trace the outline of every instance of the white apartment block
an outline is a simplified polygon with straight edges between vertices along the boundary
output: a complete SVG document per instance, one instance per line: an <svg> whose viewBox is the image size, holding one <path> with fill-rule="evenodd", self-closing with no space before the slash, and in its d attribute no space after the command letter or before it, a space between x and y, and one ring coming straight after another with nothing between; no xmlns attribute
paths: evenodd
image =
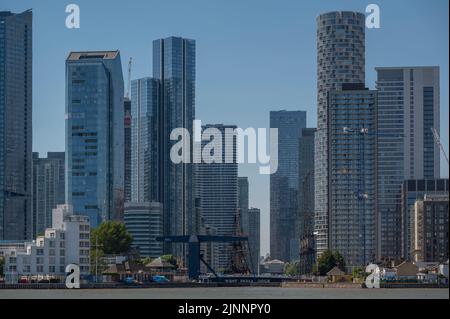
<svg viewBox="0 0 450 319"><path fill-rule="evenodd" d="M90 225L88 216L74 215L72 206L68 205L59 205L53 210L52 223L52 228L46 228L44 236L38 236L35 240L15 249L10 249L5 251L5 274L6 282L13 283L17 283L17 280L23 276L31 277L34 276L45 276L57 278L65 277L65 269L68 264L77 264L80 268L80 274L85 275L89 274L90 268Z"/></svg>

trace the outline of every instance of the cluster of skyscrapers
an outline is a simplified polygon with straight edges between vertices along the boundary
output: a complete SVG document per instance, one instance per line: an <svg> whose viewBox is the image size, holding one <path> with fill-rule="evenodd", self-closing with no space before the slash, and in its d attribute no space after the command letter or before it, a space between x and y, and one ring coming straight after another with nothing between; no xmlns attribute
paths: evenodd
<svg viewBox="0 0 450 319"><path fill-rule="evenodd" d="M131 81L130 92L125 93L120 51L93 51L71 52L66 59L66 109L65 152L49 152L46 159L32 152L32 80L32 11L20 13L0 12L0 240L30 240L51 226L51 212L58 204L69 204L75 214L88 216L92 228L107 220L123 220L134 238L133 245L145 256L156 257L169 252L184 261L187 254L185 245L156 242L156 237L204 234L248 236L246 259L253 272L258 272L260 249L260 210L249 206L249 185L247 177L239 177L236 156L236 141L233 141L233 160L219 163L195 163L190 153L188 162L175 164L169 156L175 141L169 137L175 128L184 128L192 134L195 115L196 45L194 40L174 36L153 41L153 75ZM326 250L340 251L349 267L361 266L376 261L418 258L448 259L448 214L441 211L448 203L448 179L440 179L440 153L432 132L439 132L439 67L378 67L375 89L367 89L365 63L365 15L355 12L329 12L317 17L317 127L306 128L306 111L271 111L269 127L278 129L278 169L270 178L270 257L286 261L300 261L301 273L310 273L318 256ZM215 268L227 269L236 252L230 243L219 243L204 248L205 256ZM235 129L235 125L207 124L200 131ZM427 218L428 210L432 211L434 218ZM200 145L205 145L211 140L203 139Z"/></svg>
<svg viewBox="0 0 450 319"><path fill-rule="evenodd" d="M51 226L52 210L59 204L68 204L76 215L88 216L92 228L107 220L119 220L124 222L134 238L133 246L144 256L156 257L169 252L183 261L187 253L185 245L157 242L156 237L175 235L189 235L212 232L218 235L252 234L252 256L259 258L259 210L248 207L248 189L238 191L238 165L236 159L236 142L233 149L234 157L232 163L192 163L173 163L170 157L170 151L175 142L169 138L173 129L184 128L192 133L195 116L195 75L196 52L194 40L177 37L153 40L153 76L131 81L130 92L125 93L120 51L94 51L70 52L66 60L65 152L49 152L47 158L39 158L39 154L31 152L31 28L32 10L19 14L4 12L0 13L0 65L2 69L0 87L1 100L0 115L0 146L2 150L0 160L0 240L31 240ZM232 246L227 244L214 244L213 266L225 269L230 266ZM205 125L202 129L214 128L220 130L233 125ZM240 206L239 193L246 197L246 206ZM251 256L247 248L247 259Z"/></svg>
<svg viewBox="0 0 450 319"><path fill-rule="evenodd" d="M407 246L411 244L414 229L412 209L416 200L423 200L424 196L437 192L446 197L448 207L448 180L440 179L440 150L433 137L433 129L439 132L439 67L376 67L377 79L375 90L366 89L365 78L365 14L354 12L331 12L320 15L317 19L317 128L305 138L306 132L299 127L289 135L280 133L279 173L271 175L271 256L288 261L299 260L301 273L309 273L317 257L326 250L340 251L349 267L362 266L371 262L410 259L413 248ZM406 180L421 180L422 184L430 184L430 193L423 188L408 201L402 199L402 185L407 185ZM287 112L278 124L276 111L271 116L271 126L289 128L298 112ZM279 177L284 171L289 172L295 180L291 184L278 182ZM287 246L295 246L295 241L300 241L296 256L289 253ZM290 194L285 200L281 197L292 192L292 184L296 186L298 202ZM441 247L442 253L439 262L448 259L448 250ZM439 220L448 223L448 214ZM436 240L433 232L428 240ZM286 159L282 154L288 154L290 159ZM280 207L281 202L290 207ZM292 164L291 160L296 162L299 168ZM440 188L432 186L439 182Z"/></svg>

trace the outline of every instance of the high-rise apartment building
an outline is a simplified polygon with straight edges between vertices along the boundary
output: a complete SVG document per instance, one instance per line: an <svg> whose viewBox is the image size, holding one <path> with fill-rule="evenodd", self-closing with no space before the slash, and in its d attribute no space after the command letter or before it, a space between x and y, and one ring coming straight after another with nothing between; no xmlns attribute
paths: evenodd
<svg viewBox="0 0 450 319"><path fill-rule="evenodd" d="M425 195L431 196L438 195L447 195L448 200L449 188L449 178L445 179L422 179L416 180L412 179L406 180L402 183L401 190L401 206L400 210L401 214L400 218L401 230L401 258L408 260L412 260L412 254L413 250L411 246L411 240L413 225L413 215L414 205L416 202L424 199Z"/></svg>
<svg viewBox="0 0 450 319"><path fill-rule="evenodd" d="M288 261L293 260L291 252L294 250L298 251L298 234L297 230L298 220L298 208L297 204L299 169L299 138L301 137L302 129L306 127L306 111L270 111L270 128L278 128L278 169L275 173L270 175L270 253L272 258ZM298 252L295 256L298 258Z"/></svg>
<svg viewBox="0 0 450 319"><path fill-rule="evenodd" d="M317 129L315 141L315 225L317 254L321 254L325 250L329 248L328 227L329 204L328 183L328 147L329 143L327 135L328 121L328 91L339 89L342 83L365 83L365 17L364 13L343 11L321 14L317 19Z"/></svg>
<svg viewBox="0 0 450 319"><path fill-rule="evenodd" d="M123 209L124 187L124 94L122 70L119 51L91 51L87 52L71 52L66 61L66 199L77 214L88 216L92 227L96 227L100 223L105 220L120 218Z"/></svg>
<svg viewBox="0 0 450 319"><path fill-rule="evenodd" d="M170 149L178 141L170 140L170 134L174 128L186 128L192 136L193 121L195 117L195 40L178 37L171 37L153 41L153 78L160 80L160 111L158 117L160 135L158 139L158 183L160 187L157 201L163 203L164 219L164 235L188 235L197 229L195 222L194 184L192 158L190 163L173 163L170 158ZM170 252L180 257L185 257L187 252L185 246L181 244L174 244L165 248L166 252Z"/></svg>
<svg viewBox="0 0 450 319"><path fill-rule="evenodd" d="M32 238L32 215L31 211L32 173L32 11L28 10L21 13L14 13L7 11L0 11L0 240L20 240Z"/></svg>
<svg viewBox="0 0 450 319"><path fill-rule="evenodd" d="M442 263L448 261L449 257L449 238L448 234L449 230L449 195L447 191L447 194L435 195L429 195L425 194L424 198L416 201L412 210L411 249L412 259L416 262L437 262Z"/></svg>
<svg viewBox="0 0 450 319"><path fill-rule="evenodd" d="M315 141L314 137L316 132L316 128L302 128L302 136L299 141L299 174L298 201L299 223L298 228L300 247L299 252L300 270L302 274L311 273L315 258L314 231L314 151Z"/></svg>
<svg viewBox="0 0 450 319"><path fill-rule="evenodd" d="M40 158L38 152L33 152L33 165L32 186L33 184L32 198L33 238L42 233L48 228L52 227L52 210L61 205L65 203L65 174L64 170L65 166L65 152L48 152L46 158Z"/></svg>
<svg viewBox="0 0 450 319"><path fill-rule="evenodd" d="M379 227L380 233L377 253L379 258L397 259L401 257L401 211L401 185L405 179L434 179L440 177L440 160L439 148L434 142L431 128L436 129L439 133L439 114L440 110L439 93L439 67L376 67L377 75L376 88L378 92L378 171Z"/></svg>
<svg viewBox="0 0 450 319"><path fill-rule="evenodd" d="M329 213L328 218L329 240L329 248L333 251L339 251L343 256L348 268L363 266L375 261L376 241L376 203L377 195L376 180L377 138L376 134L377 104L377 91L365 89L363 84L343 84L341 90L331 90L328 94L328 172Z"/></svg>
<svg viewBox="0 0 450 319"><path fill-rule="evenodd" d="M227 235L235 236L238 232L238 172L236 136L229 140L225 137L227 129L232 132L237 128L233 125L214 124L202 126L203 136L208 135L210 139L202 141L203 148L207 148L209 143L215 140L219 149L210 150L216 158L211 162L205 161L204 157L202 163L197 164L196 173L196 186L199 194L202 218L204 224L214 229L216 235ZM215 269L229 269L231 264L231 251L232 245L228 243L215 243ZM230 148L224 145L230 142L232 143Z"/></svg>

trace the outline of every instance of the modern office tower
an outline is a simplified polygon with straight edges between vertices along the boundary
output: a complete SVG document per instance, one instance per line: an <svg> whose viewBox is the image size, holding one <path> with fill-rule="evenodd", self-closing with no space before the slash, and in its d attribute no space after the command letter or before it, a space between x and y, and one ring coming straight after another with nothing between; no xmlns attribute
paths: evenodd
<svg viewBox="0 0 450 319"><path fill-rule="evenodd" d="M270 175L270 253L272 258L287 261L291 261L291 247L298 247L298 239L296 228L298 221L297 197L298 191L299 153L298 148L299 138L301 137L302 129L306 127L306 111L287 111L270 111L270 128L278 128L278 169L275 173ZM298 252L296 255L298 259Z"/></svg>
<svg viewBox="0 0 450 319"><path fill-rule="evenodd" d="M65 175L64 171L65 163L65 152L48 152L46 158L39 158L39 153L33 152L32 196L33 238L42 233L48 228L52 227L52 210L61 205L65 203L65 193L64 189L65 185Z"/></svg>
<svg viewBox="0 0 450 319"><path fill-rule="evenodd" d="M235 135L230 139L225 138L227 129L232 131L237 127L233 125L214 124L202 126L203 137L208 136L208 140L202 140L203 159L201 163L197 164L196 175L196 187L198 187L202 217L204 224L215 229L216 235L235 235L239 232L238 225L238 166L236 158L236 152L237 148ZM232 245L228 243L216 243L215 263L213 268L218 269L229 269L231 264L231 253ZM205 150L210 150L215 159L210 162L205 158ZM214 140L217 147L213 149L208 147Z"/></svg>
<svg viewBox="0 0 450 319"><path fill-rule="evenodd" d="M158 185L160 185L159 194L157 201L163 203L164 219L164 235L186 235L191 233L198 227L194 224L196 220L194 204L193 165L189 163L174 164L170 158L170 148L179 141L170 141L170 134L174 128L186 128L192 136L193 121L195 117L195 41L178 37L163 38L153 41L153 77L161 82L160 92L161 96L160 110L158 118L160 135L158 141ZM170 252L184 259L187 252L184 244L173 244L165 248L166 252Z"/></svg>
<svg viewBox="0 0 450 319"><path fill-rule="evenodd" d="M377 91L365 89L363 84L343 84L341 90L331 90L328 94L328 150L329 172L328 176L329 202L329 248L333 251L338 251L342 254L349 269L359 266L363 266L375 260L376 242L376 180L377 138L376 134L377 104Z"/></svg>
<svg viewBox="0 0 450 319"><path fill-rule="evenodd" d="M315 141L315 216L316 246L318 255L329 248L328 227L329 201L328 188L328 139L327 135L328 117L327 95L329 90L338 89L342 83L365 83L365 15L357 12L331 12L320 15L317 19L317 129Z"/></svg>
<svg viewBox="0 0 450 319"><path fill-rule="evenodd" d="M32 187L31 183L32 165L32 11L28 10L21 13L14 13L7 11L0 11L0 239L7 240L14 240L31 239L32 231L31 196Z"/></svg>
<svg viewBox="0 0 450 319"><path fill-rule="evenodd" d="M299 183L298 190L299 231L298 229L300 245L300 270L301 274L307 274L312 272L312 268L314 264L315 258L314 233L314 151L315 141L314 137L316 132L316 128L302 128L302 136L299 141Z"/></svg>
<svg viewBox="0 0 450 319"><path fill-rule="evenodd" d="M163 254L163 246L162 242L156 241L156 237L163 236L163 212L162 205L157 202L130 202L125 203L124 220L126 228L133 238L132 247L137 249L141 257L146 257L157 258Z"/></svg>
<svg viewBox="0 0 450 319"><path fill-rule="evenodd" d="M401 206L401 185L405 179L434 179L440 177L440 162L438 146L434 142L431 128L435 128L439 133L439 112L440 108L439 97L439 67L386 67L376 68L377 74L376 88L378 92L378 164L378 188L380 227L378 256L382 259L398 259L401 255L400 223L401 219L399 207Z"/></svg>
<svg viewBox="0 0 450 319"><path fill-rule="evenodd" d="M37 236L35 241L25 243L17 248L7 251L5 255L5 278L7 283L17 283L21 276L52 276L62 281L66 279L66 266L69 264L76 264L80 266L80 275L88 275L90 271L90 227L88 217L78 215L74 215L71 206L67 205L58 205L57 208L53 209L52 226L45 229L43 236Z"/></svg>
<svg viewBox="0 0 450 319"><path fill-rule="evenodd" d="M66 199L77 214L89 216L91 227L97 227L99 223L105 220L120 218L123 207L124 191L124 99L123 77L119 51L88 51L84 52L71 52L66 61Z"/></svg>
<svg viewBox="0 0 450 319"><path fill-rule="evenodd" d="M411 261L413 249L411 247L411 241L413 220L412 216L413 216L414 205L416 201L423 200L425 195L433 196L436 195L447 195L448 200L449 188L449 179L418 179L420 180L411 179L403 181L401 188L401 206L400 210L401 228L401 258Z"/></svg>
<svg viewBox="0 0 450 319"><path fill-rule="evenodd" d="M448 234L449 230L449 195L447 191L447 194L437 195L431 195L425 194L424 198L416 201L412 213L412 233L411 239L412 257L415 262L437 262L442 263L449 260L449 238Z"/></svg>
<svg viewBox="0 0 450 319"><path fill-rule="evenodd" d="M133 80L131 84L131 116L132 120L131 137L131 200L134 202L146 202L158 199L158 167L157 163L158 155L157 143L158 139L158 126L159 88L158 80L147 77L141 79Z"/></svg>
<svg viewBox="0 0 450 319"><path fill-rule="evenodd" d="M242 217L246 226L243 230L244 236L248 236L248 245L249 255L247 261L251 270L253 274L259 274L259 268L260 246L260 209L256 208L249 208L245 214Z"/></svg>
<svg viewBox="0 0 450 319"><path fill-rule="evenodd" d="M131 201L131 129L132 125L131 108L131 102L130 98L126 97L124 99L124 202L128 202Z"/></svg>

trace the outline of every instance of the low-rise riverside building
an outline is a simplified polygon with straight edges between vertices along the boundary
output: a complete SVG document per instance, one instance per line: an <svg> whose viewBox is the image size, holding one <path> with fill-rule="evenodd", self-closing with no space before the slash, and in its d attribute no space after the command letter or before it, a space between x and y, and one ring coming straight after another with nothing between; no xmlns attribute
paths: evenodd
<svg viewBox="0 0 450 319"><path fill-rule="evenodd" d="M90 227L88 216L74 215L72 207L68 205L58 205L57 208L53 209L52 228L47 228L43 236L38 236L34 241L26 243L22 246L19 245L14 249L5 250L5 278L7 283L16 283L19 281L30 281L46 279L60 280L66 276L65 269L68 264L77 264L80 268L80 275L88 275L90 271Z"/></svg>

